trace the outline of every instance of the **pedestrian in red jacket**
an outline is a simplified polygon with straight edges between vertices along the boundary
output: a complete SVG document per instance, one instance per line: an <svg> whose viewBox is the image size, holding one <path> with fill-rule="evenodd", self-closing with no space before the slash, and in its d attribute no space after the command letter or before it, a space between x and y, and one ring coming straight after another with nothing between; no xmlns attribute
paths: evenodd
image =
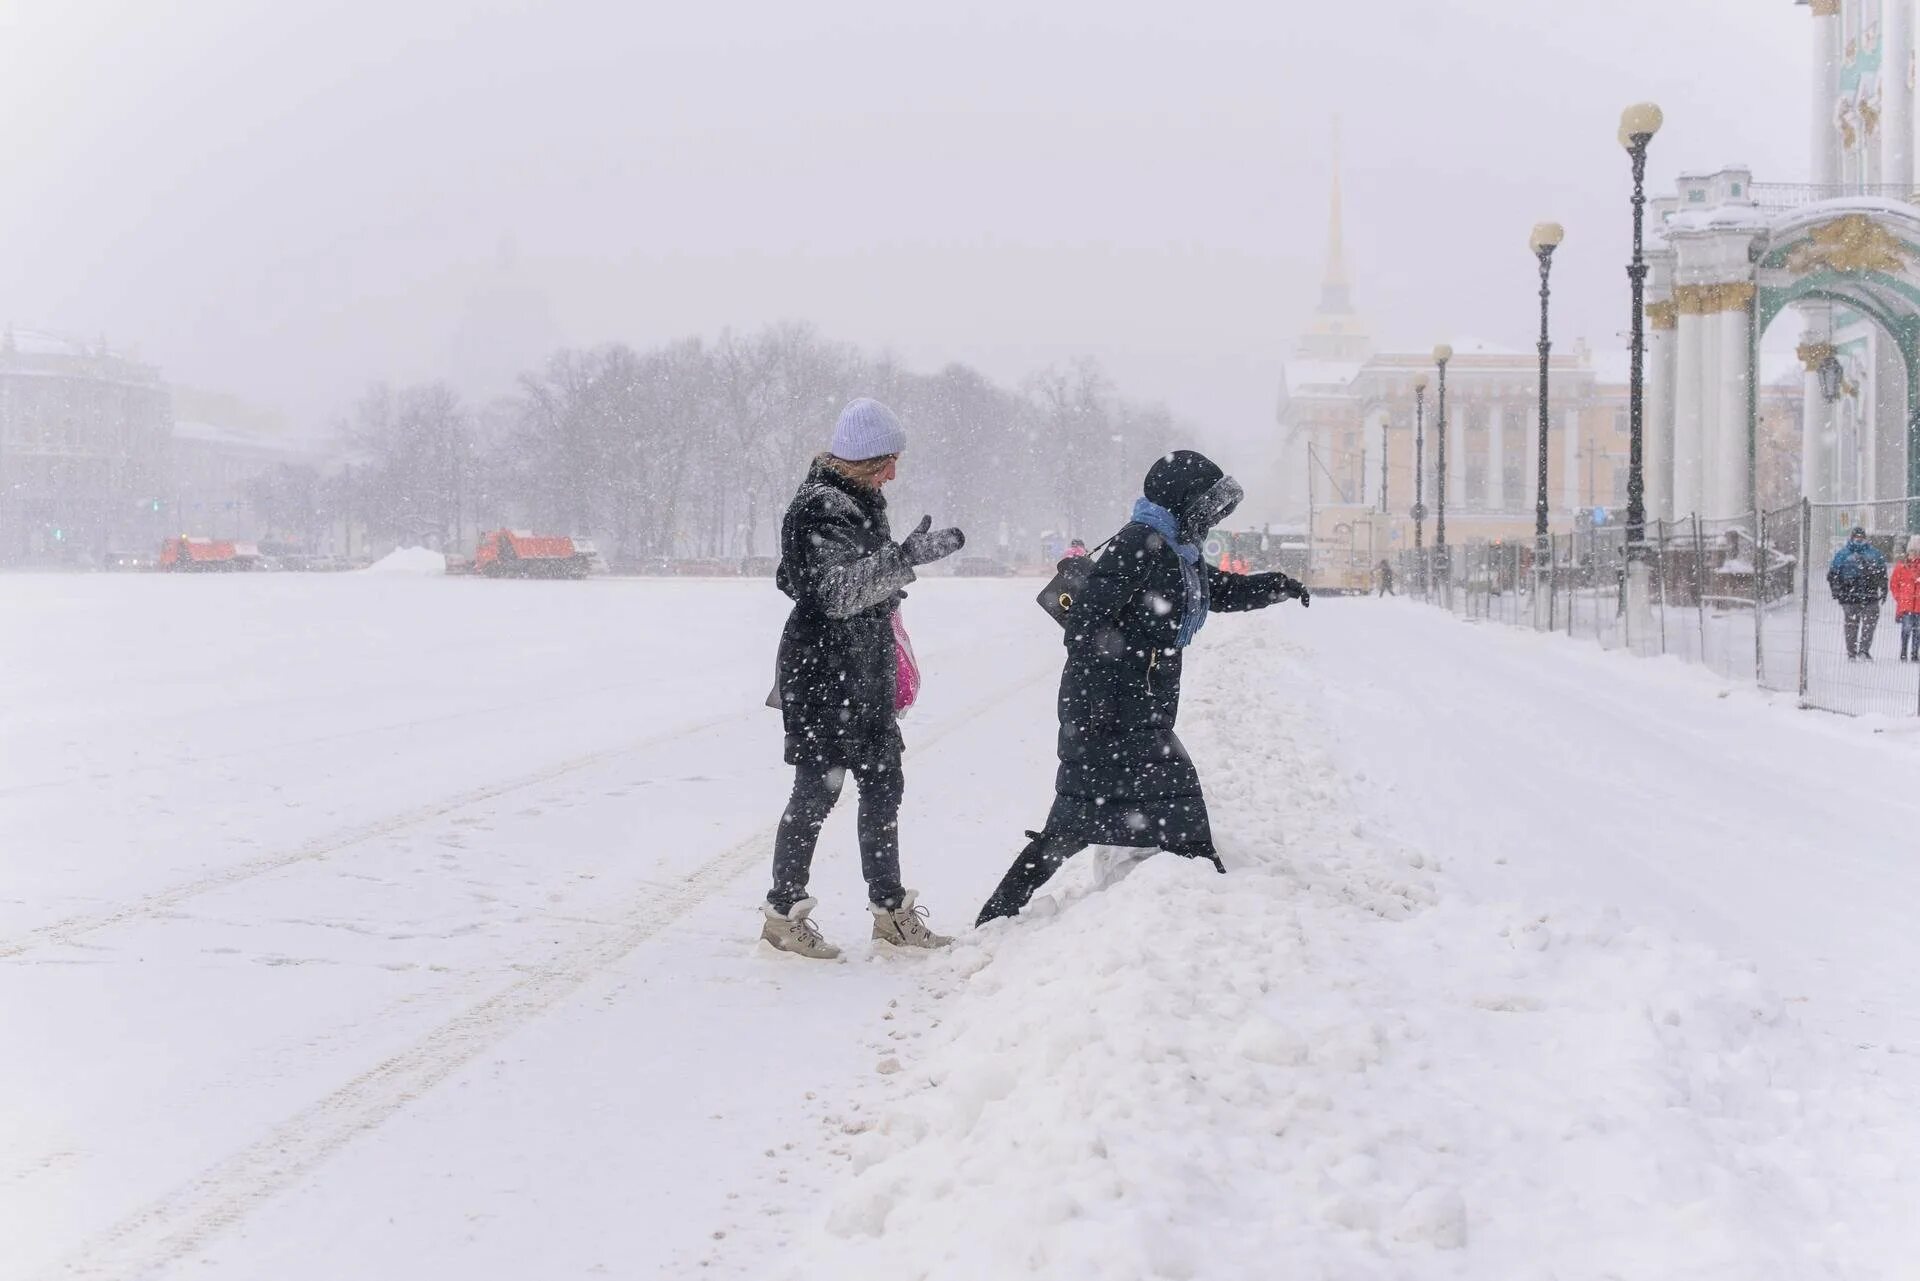
<svg viewBox="0 0 1920 1281"><path fill-rule="evenodd" d="M1889 584L1900 634L1900 661L1920 661L1920 535L1908 539L1905 557L1896 564L1892 571Z"/></svg>

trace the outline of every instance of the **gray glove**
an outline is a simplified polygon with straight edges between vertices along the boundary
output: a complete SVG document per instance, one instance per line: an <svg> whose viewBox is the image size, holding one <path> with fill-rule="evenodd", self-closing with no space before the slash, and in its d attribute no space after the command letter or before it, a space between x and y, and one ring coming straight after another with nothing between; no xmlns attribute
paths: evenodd
<svg viewBox="0 0 1920 1281"><path fill-rule="evenodd" d="M942 559L961 549L965 543L965 535L958 527L950 527L935 531L931 529L931 516L923 516L922 521L900 544L902 555L909 565L918 566Z"/></svg>

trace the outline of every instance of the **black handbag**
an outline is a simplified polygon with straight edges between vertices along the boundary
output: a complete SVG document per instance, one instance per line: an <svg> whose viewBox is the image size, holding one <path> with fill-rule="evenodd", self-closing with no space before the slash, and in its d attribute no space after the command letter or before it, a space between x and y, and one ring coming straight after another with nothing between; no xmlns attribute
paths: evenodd
<svg viewBox="0 0 1920 1281"><path fill-rule="evenodd" d="M1096 556L1113 540L1111 536L1084 556L1066 557L1059 561L1056 573L1036 598L1040 607L1064 629L1067 625L1074 602L1082 595L1093 573Z"/></svg>

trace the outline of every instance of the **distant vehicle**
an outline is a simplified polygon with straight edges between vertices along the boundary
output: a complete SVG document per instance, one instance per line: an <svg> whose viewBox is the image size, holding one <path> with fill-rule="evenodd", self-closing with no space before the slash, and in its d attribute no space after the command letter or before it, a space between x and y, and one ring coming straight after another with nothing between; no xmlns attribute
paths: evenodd
<svg viewBox="0 0 1920 1281"><path fill-rule="evenodd" d="M103 567L108 571L127 572L143 571L153 568L155 564L154 558L131 552L111 551L106 554Z"/></svg>
<svg viewBox="0 0 1920 1281"><path fill-rule="evenodd" d="M163 542L156 569L168 572L226 572L249 571L260 568L261 558L256 544L183 535Z"/></svg>
<svg viewBox="0 0 1920 1281"><path fill-rule="evenodd" d="M952 574L957 577L1003 577L1012 576L1014 571L1000 562L989 557L963 557L956 563Z"/></svg>
<svg viewBox="0 0 1920 1281"><path fill-rule="evenodd" d="M502 529L483 535L472 562L477 572L485 577L556 578L584 579L590 573L597 555L590 546L583 552L569 536L539 535L526 531Z"/></svg>
<svg viewBox="0 0 1920 1281"><path fill-rule="evenodd" d="M607 574L611 570L607 560L594 543L586 539L574 538L573 542L576 554L585 558L590 573Z"/></svg>

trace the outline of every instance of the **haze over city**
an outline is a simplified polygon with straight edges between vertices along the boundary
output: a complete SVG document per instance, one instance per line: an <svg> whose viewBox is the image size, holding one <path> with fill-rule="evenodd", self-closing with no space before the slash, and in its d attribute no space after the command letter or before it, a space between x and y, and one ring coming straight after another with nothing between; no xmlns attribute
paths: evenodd
<svg viewBox="0 0 1920 1281"><path fill-rule="evenodd" d="M0 0L0 1281L1916 1281L1920 1213L1920 0L707 0Z"/></svg>
<svg viewBox="0 0 1920 1281"><path fill-rule="evenodd" d="M283 411L300 432L324 432L370 382L446 379L473 398L504 390L560 345L642 344L792 319L926 370L961 359L1010 384L1054 361L1095 354L1129 396L1162 400L1213 436L1256 445L1270 434L1279 367L1312 307L1325 245L1332 119L1343 132L1347 233L1357 304L1383 346L1412 350L1464 335L1522 347L1530 340L1529 225L1555 217L1569 228L1558 266L1561 336L1616 347L1625 322L1626 170L1612 132L1621 105L1653 97L1668 110L1650 170L1656 192L1678 171L1744 161L1766 180L1805 177L1803 11L1749 0L1630 0L1607 6L1378 0L1367 5L1109 4L906 6L837 0L810 6L354 2L317 7L210 0L189 6L11 0L0 6L0 112L11 121L0 318L129 347L177 382L229 391Z"/></svg>

